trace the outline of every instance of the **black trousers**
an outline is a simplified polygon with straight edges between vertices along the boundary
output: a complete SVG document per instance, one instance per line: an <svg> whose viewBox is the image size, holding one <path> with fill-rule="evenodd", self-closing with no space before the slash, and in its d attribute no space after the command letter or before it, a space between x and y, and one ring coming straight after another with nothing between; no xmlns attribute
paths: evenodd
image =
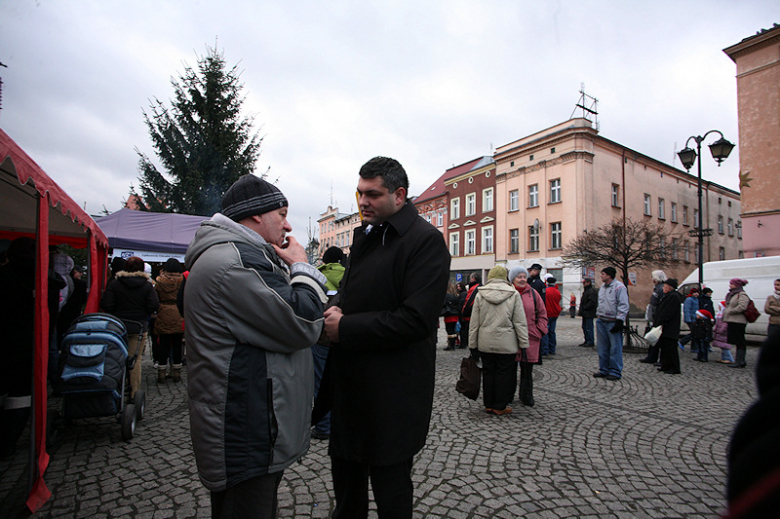
<svg viewBox="0 0 780 519"><path fill-rule="evenodd" d="M666 371L671 371L676 373L680 373L680 365L677 340L673 338L666 338L662 337L657 344L660 346L660 354L661 370Z"/></svg>
<svg viewBox="0 0 780 519"><path fill-rule="evenodd" d="M468 320L461 320L461 329L460 334L461 344L461 348L468 348L468 337L469 333L470 321Z"/></svg>
<svg viewBox="0 0 780 519"><path fill-rule="evenodd" d="M516 353L506 354L480 352L480 357L482 361L483 401L485 407L490 409L501 410L505 409L509 402L511 402L513 396L516 378Z"/></svg>
<svg viewBox="0 0 780 519"><path fill-rule="evenodd" d="M235 519L254 518L271 519L276 517L278 504L277 497L278 488L282 478L283 472L275 473L251 479L229 488L224 491L211 493L212 509L212 519Z"/></svg>
<svg viewBox="0 0 780 519"><path fill-rule="evenodd" d="M377 507L377 511L379 519L408 519L412 518L413 488L411 477L412 459L388 466L372 466L339 458L331 457L336 508L333 514L333 519L365 519L368 515L368 481L370 477L373 492Z"/></svg>

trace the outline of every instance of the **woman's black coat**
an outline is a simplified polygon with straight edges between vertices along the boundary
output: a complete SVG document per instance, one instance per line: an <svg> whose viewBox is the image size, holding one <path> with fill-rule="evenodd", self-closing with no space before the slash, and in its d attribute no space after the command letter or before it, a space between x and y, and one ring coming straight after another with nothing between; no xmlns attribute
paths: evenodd
<svg viewBox="0 0 780 519"><path fill-rule="evenodd" d="M665 294L656 308L654 326L663 326L662 331L661 338L667 338L677 340L680 334L681 324L681 309L684 298L678 291L674 290Z"/></svg>

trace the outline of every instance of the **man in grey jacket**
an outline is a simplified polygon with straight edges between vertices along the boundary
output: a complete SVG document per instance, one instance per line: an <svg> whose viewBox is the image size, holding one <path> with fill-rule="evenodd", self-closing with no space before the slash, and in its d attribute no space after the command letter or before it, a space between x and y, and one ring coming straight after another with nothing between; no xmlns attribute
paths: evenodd
<svg viewBox="0 0 780 519"><path fill-rule="evenodd" d="M313 396L313 362L309 347L320 337L326 278L308 263L304 249L292 236L285 238L292 229L287 220L288 201L276 187L251 174L240 177L223 196L222 212L203 222L185 255L189 274L184 295L184 307L191 434L200 479L211 493L213 518L276 517L277 491L284 469L304 455L309 448L311 403Z"/></svg>
<svg viewBox="0 0 780 519"><path fill-rule="evenodd" d="M602 287L598 290L597 325L597 348L599 360L599 371L592 375L597 378L605 378L611 381L619 380L622 376L623 360L622 352L624 323L627 317L629 309L629 302L627 289L623 283L615 279L616 269L612 267L606 267L601 272Z"/></svg>

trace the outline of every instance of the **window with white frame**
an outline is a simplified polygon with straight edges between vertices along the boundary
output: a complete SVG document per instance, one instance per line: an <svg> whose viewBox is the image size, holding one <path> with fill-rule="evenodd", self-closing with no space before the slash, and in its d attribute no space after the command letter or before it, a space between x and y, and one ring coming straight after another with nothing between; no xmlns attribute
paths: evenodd
<svg viewBox="0 0 780 519"><path fill-rule="evenodd" d="M650 216L651 214L651 196L648 194L644 194L644 215Z"/></svg>
<svg viewBox="0 0 780 519"><path fill-rule="evenodd" d="M465 204L465 216L473 216L476 212L476 193L471 193L466 195Z"/></svg>
<svg viewBox="0 0 780 519"><path fill-rule="evenodd" d="M459 232L450 233L449 238L450 236L450 255L456 257L460 255L459 244Z"/></svg>
<svg viewBox="0 0 780 519"><path fill-rule="evenodd" d="M556 203L561 202L561 179L550 180L550 203Z"/></svg>
<svg viewBox="0 0 780 519"><path fill-rule="evenodd" d="M684 261L687 263L691 262L690 261L690 252L689 243L686 241L684 244Z"/></svg>
<svg viewBox="0 0 780 519"><path fill-rule="evenodd" d="M734 236L734 223L732 218L729 218L727 223L728 235L729 236Z"/></svg>
<svg viewBox="0 0 780 519"><path fill-rule="evenodd" d="M722 261L726 259L725 256L725 248L723 247L719 247L719 260Z"/></svg>
<svg viewBox="0 0 780 519"><path fill-rule="evenodd" d="M450 220L456 220L460 218L460 198L458 197L451 200L450 215Z"/></svg>
<svg viewBox="0 0 780 519"><path fill-rule="evenodd" d="M493 252L493 230L494 230L492 226L482 227L482 253L489 253Z"/></svg>
<svg viewBox="0 0 780 519"><path fill-rule="evenodd" d="M737 235L738 239L742 239L742 226L741 221L738 221L736 226L737 228Z"/></svg>
<svg viewBox="0 0 780 519"><path fill-rule="evenodd" d="M539 230L533 226L529 226L529 251L539 251Z"/></svg>
<svg viewBox="0 0 780 519"><path fill-rule="evenodd" d="M528 190L529 194L529 201L528 203L529 207L538 207L538 185L534 184L534 185L529 186Z"/></svg>
<svg viewBox="0 0 780 519"><path fill-rule="evenodd" d="M671 220L673 223L677 223L677 205L674 201L671 204Z"/></svg>
<svg viewBox="0 0 780 519"><path fill-rule="evenodd" d="M666 248L665 239L660 237L659 242L659 250L661 257L666 257Z"/></svg>
<svg viewBox="0 0 780 519"><path fill-rule="evenodd" d="M665 201L663 198L659 198L658 201L658 218L661 219L665 219Z"/></svg>
<svg viewBox="0 0 780 519"><path fill-rule="evenodd" d="M687 226L688 224L688 206L683 206L682 219L682 223Z"/></svg>
<svg viewBox="0 0 780 519"><path fill-rule="evenodd" d="M718 227L718 233L720 234L724 234L724 228L723 219L722 215L718 215L717 225Z"/></svg>
<svg viewBox="0 0 780 519"><path fill-rule="evenodd" d="M514 190L509 192L509 211L515 211L519 210L519 190Z"/></svg>
<svg viewBox="0 0 780 519"><path fill-rule="evenodd" d="M476 255L476 230L472 229L465 232L465 255Z"/></svg>
<svg viewBox="0 0 780 519"><path fill-rule="evenodd" d="M443 212L439 211L437 214L437 227L439 227L443 226Z"/></svg>
<svg viewBox="0 0 780 519"><path fill-rule="evenodd" d="M550 223L551 234L550 239L551 237L551 249L562 249L562 225L560 221L556 223Z"/></svg>
<svg viewBox="0 0 780 519"><path fill-rule="evenodd" d="M611 203L612 207L620 207L619 201L620 203L619 192L620 186L616 184L612 184L611 189Z"/></svg>
<svg viewBox="0 0 780 519"><path fill-rule="evenodd" d="M493 200L494 190L492 187L483 190L482 213L493 211Z"/></svg>
<svg viewBox="0 0 780 519"><path fill-rule="evenodd" d="M700 221L698 209L694 209L693 219L694 219L693 223L693 227L697 229L699 228Z"/></svg>
<svg viewBox="0 0 780 519"><path fill-rule="evenodd" d="M677 261L678 257L678 238L672 238L672 259Z"/></svg>
<svg viewBox="0 0 780 519"><path fill-rule="evenodd" d="M519 229L510 229L510 253L519 253Z"/></svg>

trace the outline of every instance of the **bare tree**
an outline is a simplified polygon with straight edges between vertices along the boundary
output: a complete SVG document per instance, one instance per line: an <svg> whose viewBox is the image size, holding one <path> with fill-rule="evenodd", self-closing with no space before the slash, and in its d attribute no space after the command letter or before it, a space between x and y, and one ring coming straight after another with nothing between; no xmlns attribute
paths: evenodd
<svg viewBox="0 0 780 519"><path fill-rule="evenodd" d="M630 218L615 218L609 223L603 225L594 231L585 231L566 245L562 255L562 262L565 266L578 268L602 266L613 266L619 272L623 282L628 287L628 271L664 268L679 263L676 244L680 242L682 235L668 230L661 224L653 223L650 219L634 220ZM632 344L628 318L626 324L627 345Z"/></svg>

